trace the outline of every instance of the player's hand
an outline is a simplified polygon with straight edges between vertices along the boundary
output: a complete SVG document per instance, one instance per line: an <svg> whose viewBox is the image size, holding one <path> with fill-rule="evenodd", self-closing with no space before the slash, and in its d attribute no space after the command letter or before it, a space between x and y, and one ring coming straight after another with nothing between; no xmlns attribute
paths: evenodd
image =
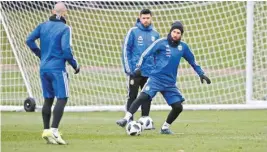
<svg viewBox="0 0 267 152"><path fill-rule="evenodd" d="M74 74L78 74L80 71L80 66L78 65L75 70Z"/></svg>
<svg viewBox="0 0 267 152"><path fill-rule="evenodd" d="M207 83L208 84L212 83L211 82L211 81L208 77L203 74L203 75L200 76L200 79L201 83L204 83L204 79Z"/></svg>
<svg viewBox="0 0 267 152"><path fill-rule="evenodd" d="M136 77L140 77L141 75L141 70L138 68L136 68L133 73L133 76Z"/></svg>

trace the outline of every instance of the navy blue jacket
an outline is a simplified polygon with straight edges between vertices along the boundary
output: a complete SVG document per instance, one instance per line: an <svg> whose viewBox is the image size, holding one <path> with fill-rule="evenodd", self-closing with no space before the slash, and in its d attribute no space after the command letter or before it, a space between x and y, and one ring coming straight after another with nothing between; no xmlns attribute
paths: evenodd
<svg viewBox="0 0 267 152"><path fill-rule="evenodd" d="M154 78L165 84L175 84L178 73L177 73L181 58L185 58L199 76L204 74L204 73L200 66L196 64L195 57L186 43L181 41L177 47L171 47L168 43L168 42L167 38L161 38L156 41L148 48L147 48L141 56L137 66L138 67L142 69L143 64L144 60L145 60L150 56L154 54L156 55L156 64L154 70L151 72L150 77ZM143 72L142 70L140 71Z"/></svg>
<svg viewBox="0 0 267 152"><path fill-rule="evenodd" d="M153 25L147 26L149 27L144 27L138 19L136 23L136 26L130 29L127 34L125 38L122 50L122 61L125 73L128 75L132 75L136 67L136 65L142 53L155 41L160 37L158 32L153 28ZM149 57L146 61L142 67L142 76L147 77L148 77L150 73L154 67L154 59L153 57Z"/></svg>
<svg viewBox="0 0 267 152"><path fill-rule="evenodd" d="M65 23L60 20L50 20L40 24L31 32L27 38L26 43L33 52L37 56L41 59L40 66L40 72L45 71L66 71L65 67L65 63L66 61L75 69L77 68L78 64L74 57L73 56L71 46L71 28L65 24ZM35 40L38 40L36 39L40 39L40 48L36 45Z"/></svg>

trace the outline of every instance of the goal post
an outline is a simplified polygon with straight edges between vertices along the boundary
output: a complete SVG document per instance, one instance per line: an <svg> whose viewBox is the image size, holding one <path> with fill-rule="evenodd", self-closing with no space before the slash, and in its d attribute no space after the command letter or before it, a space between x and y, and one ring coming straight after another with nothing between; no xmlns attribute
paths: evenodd
<svg viewBox="0 0 267 152"><path fill-rule="evenodd" d="M254 2L249 1L247 7L248 5L248 11L250 11L250 16L247 18L251 18L249 22L252 24L247 29L248 32L251 32L252 36L250 37L254 38L249 42L249 37L247 45L251 48L252 52L247 55L248 59L252 57L248 72L252 72L249 76L247 83L248 82L250 86L247 91L251 91L252 93L247 92L247 98L246 100L248 104L253 104L266 105L267 97L267 50L267 32L266 28L267 16L266 18L267 10L267 2ZM254 30L249 30L250 27Z"/></svg>
<svg viewBox="0 0 267 152"><path fill-rule="evenodd" d="M250 105L251 104L253 105L258 104L256 105L266 104L266 101L263 101L267 99L267 86L265 81L267 77L267 70L265 62L267 57L265 53L261 54L264 55L262 57L264 61L262 63L262 65L257 65L257 60L262 60L262 59L260 59L256 56L254 56L253 51L254 47L253 46L254 42L259 43L256 41L252 39L259 39L259 41L265 41L265 46L266 44L266 36L264 37L262 36L258 37L259 32L260 34L262 31L264 36L266 33L266 29L262 30L261 28L259 29L255 29L254 26L254 20L258 21L263 19L264 21L264 16L262 15L266 14L267 10L264 11L266 12L257 11L266 8L266 6L262 5L260 5L255 8L259 9L254 11L254 3L256 3L252 1L248 1L247 3L247 7L246 38L246 104ZM258 88L259 86L257 81L258 80L254 81L254 84L258 84L253 88L253 78L254 76L256 80L258 76L263 78L258 78L264 80L260 82L266 85L262 88L263 93L262 100L258 99L255 100L253 94L253 90L259 90ZM260 70L265 70L266 75L263 72L263 75L258 75L259 70L255 69L259 66L264 66L265 63L265 66ZM260 16L263 18L258 18L258 16ZM265 26L263 25L259 25L259 27L261 26ZM254 13L256 13L255 17ZM255 33L255 37L254 35L253 33ZM265 20L266 22L266 17ZM254 65L252 64L255 63Z"/></svg>
<svg viewBox="0 0 267 152"><path fill-rule="evenodd" d="M177 85L186 100L184 104L184 109L263 109L267 108L267 22L266 16L267 12L267 2L241 1L211 1L203 2L199 1L187 2L177 1L145 2L137 1L133 2L93 1L67 1L66 4L68 8L67 24L72 27L72 40L74 54L81 66L81 72L77 75L73 75L73 70L68 64L67 68L70 79L70 97L65 111L124 111L127 93L127 79L122 68L121 59L121 47L128 30L134 25L141 9L148 8L153 12L153 24L162 37L167 37L172 21L181 20L186 28L182 40L188 43L198 62L212 81L211 85L201 84L198 77L190 66L185 60L181 60ZM37 103L37 110L41 109L43 102L39 73L39 61L27 47L25 41L28 34L39 24L48 19L55 2L11 2L7 1L0 4L1 13L0 18L1 35L0 52L0 84L1 110L23 110L23 101L28 97L34 97ZM165 110L170 108L159 93L152 102L151 110Z"/></svg>

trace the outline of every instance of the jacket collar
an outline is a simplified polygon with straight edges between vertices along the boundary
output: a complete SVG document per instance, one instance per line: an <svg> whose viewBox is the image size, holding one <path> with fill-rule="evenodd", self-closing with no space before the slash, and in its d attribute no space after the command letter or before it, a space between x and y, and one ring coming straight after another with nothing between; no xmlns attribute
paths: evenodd
<svg viewBox="0 0 267 152"><path fill-rule="evenodd" d="M65 18L61 16L58 16L55 14L53 15L48 19L51 21L60 22L64 22L62 23L66 24L66 22Z"/></svg>

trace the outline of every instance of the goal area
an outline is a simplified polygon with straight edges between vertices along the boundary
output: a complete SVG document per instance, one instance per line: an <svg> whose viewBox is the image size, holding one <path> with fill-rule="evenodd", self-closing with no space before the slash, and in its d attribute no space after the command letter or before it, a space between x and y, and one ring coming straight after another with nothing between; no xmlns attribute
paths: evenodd
<svg viewBox="0 0 267 152"><path fill-rule="evenodd" d="M179 70L179 76L177 80L177 86L185 98L184 108L193 110L204 109L267 109L267 1L258 2L250 1L210 1L206 2L196 1L189 2L175 1L164 1L158 2L148 1L122 2L104 1L69 1L65 3L68 9L67 24L72 27L72 36L73 52L81 67L81 72L77 75L73 75L73 70L68 64L70 95L65 111L124 111L127 98L127 78L123 69L121 59L123 41L129 29L134 26L140 11L146 7L153 12L153 25L162 37L166 37L173 22L179 20L183 22L185 31L182 40L188 44L195 55L196 60L212 81L211 85L201 84L198 76L186 61L182 58ZM42 106L44 101L42 95L39 73L39 60L25 44L26 37L36 26L49 18L55 2L13 2L5 1L0 3L0 28L1 32L0 53L0 89L1 111L23 111L23 103L28 96L35 99L38 111ZM152 102L151 110L164 110L170 109L159 92Z"/></svg>

